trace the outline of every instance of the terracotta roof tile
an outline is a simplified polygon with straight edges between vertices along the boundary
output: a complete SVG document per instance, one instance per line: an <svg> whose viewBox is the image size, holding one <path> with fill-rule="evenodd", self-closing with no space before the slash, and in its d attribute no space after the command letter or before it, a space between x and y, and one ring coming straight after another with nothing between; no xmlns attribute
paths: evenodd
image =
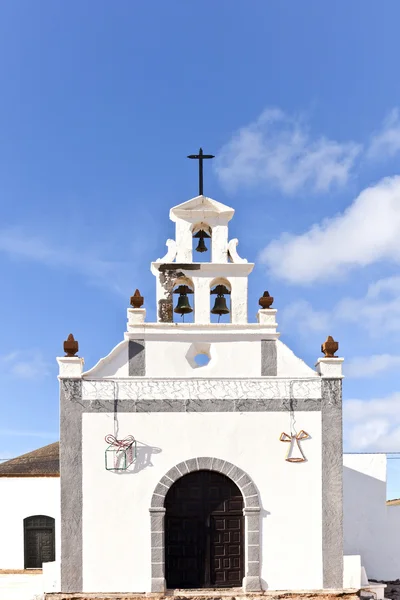
<svg viewBox="0 0 400 600"><path fill-rule="evenodd" d="M55 442L0 464L0 477L33 476L59 476L59 442Z"/></svg>

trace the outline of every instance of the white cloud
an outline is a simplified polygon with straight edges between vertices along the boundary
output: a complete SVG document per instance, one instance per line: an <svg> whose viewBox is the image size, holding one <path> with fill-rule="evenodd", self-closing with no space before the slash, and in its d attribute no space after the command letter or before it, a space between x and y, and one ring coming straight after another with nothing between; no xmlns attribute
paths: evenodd
<svg viewBox="0 0 400 600"><path fill-rule="evenodd" d="M371 137L370 144L367 151L367 157L371 159L379 159L383 160L389 157L395 156L400 150L400 125L399 110L396 108L391 111L384 120L381 130L377 132Z"/></svg>
<svg viewBox="0 0 400 600"><path fill-rule="evenodd" d="M293 303L286 306L282 311L282 322L286 330L295 329L307 336L313 332L329 334L336 328L344 323L352 323L364 328L370 337L374 338L400 332L400 275L384 278L370 284L364 296L356 297L346 297L340 300L329 309L317 310L308 302L300 299ZM369 367L376 373L388 369L397 364L395 358L390 355L378 355L370 357L371 361ZM361 376L355 374L358 368L356 363L354 366L353 376Z"/></svg>
<svg viewBox="0 0 400 600"><path fill-rule="evenodd" d="M326 219L320 224L313 225L306 233L296 236L284 234L277 240L272 242L261 252L260 259L274 275L292 283L307 284L320 280L338 277L355 267L363 267L385 259L400 262L400 175L383 179L375 185L362 191L352 204L342 213L334 217Z"/></svg>
<svg viewBox="0 0 400 600"><path fill-rule="evenodd" d="M2 373L11 375L20 379L25 379L29 380L40 379L46 377L50 374L52 365L45 361L41 352L37 350L30 350L28 351L15 351L2 356L0 356L0 369Z"/></svg>
<svg viewBox="0 0 400 600"><path fill-rule="evenodd" d="M363 356L355 357L353 358L344 365L344 374L349 377L356 378L370 378L392 369L398 369L400 366L400 356L387 354L374 354L376 355L361 357Z"/></svg>
<svg viewBox="0 0 400 600"><path fill-rule="evenodd" d="M383 398L367 400L349 400L344 402L345 441L348 447L347 450L360 451L395 452L400 451L400 412L398 408L400 401L400 393L394 393Z"/></svg>
<svg viewBox="0 0 400 600"><path fill-rule="evenodd" d="M247 187L266 183L271 184L286 194L292 194L305 187L308 191L325 192L335 185L340 186L346 184L355 160L361 150L361 146L353 142L342 143L322 137L313 140L301 119L287 115L281 109L273 108L264 111L256 121L242 128L234 134L231 140L223 146L219 153L214 166L221 182L227 189L234 190L239 187Z"/></svg>
<svg viewBox="0 0 400 600"><path fill-rule="evenodd" d="M376 281L370 284L364 297L358 298L344 298L337 304L333 311L332 318L343 321L356 323L366 328L372 337L376 337L388 333L400 331L400 276L395 276Z"/></svg>

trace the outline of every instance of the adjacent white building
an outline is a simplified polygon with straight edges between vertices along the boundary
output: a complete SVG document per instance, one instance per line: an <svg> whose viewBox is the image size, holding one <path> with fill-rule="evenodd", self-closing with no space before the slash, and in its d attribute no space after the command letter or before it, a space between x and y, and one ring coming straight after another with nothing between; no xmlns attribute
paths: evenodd
<svg viewBox="0 0 400 600"><path fill-rule="evenodd" d="M59 466L59 444L57 442L0 464L0 534L2 542L0 546L0 570L25 570L41 568L43 562L53 561L60 556L60 489Z"/></svg>

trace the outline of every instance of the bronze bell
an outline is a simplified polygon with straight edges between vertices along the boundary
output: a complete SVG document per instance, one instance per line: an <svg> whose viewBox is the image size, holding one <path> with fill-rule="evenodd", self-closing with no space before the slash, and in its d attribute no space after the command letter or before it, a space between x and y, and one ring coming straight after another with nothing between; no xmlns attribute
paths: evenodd
<svg viewBox="0 0 400 600"><path fill-rule="evenodd" d="M212 310L211 311L212 314L217 314L220 316L225 314L229 314L229 309L226 304L226 300L224 296L222 295L218 295L215 300L214 306Z"/></svg>
<svg viewBox="0 0 400 600"><path fill-rule="evenodd" d="M193 312L193 310L191 306L190 305L187 293L183 292L184 293L181 292L178 299L176 307L175 306L174 312L182 315L187 314Z"/></svg>
<svg viewBox="0 0 400 600"><path fill-rule="evenodd" d="M202 253L207 251L207 248L205 244L204 239L202 236L199 240L199 242L195 250L198 252Z"/></svg>
<svg viewBox="0 0 400 600"><path fill-rule="evenodd" d="M202 253L207 251L208 250L205 244L204 239L206 238L210 238L210 235L205 232L206 231L200 230L192 237L197 238L199 238L199 242L195 250L198 252Z"/></svg>

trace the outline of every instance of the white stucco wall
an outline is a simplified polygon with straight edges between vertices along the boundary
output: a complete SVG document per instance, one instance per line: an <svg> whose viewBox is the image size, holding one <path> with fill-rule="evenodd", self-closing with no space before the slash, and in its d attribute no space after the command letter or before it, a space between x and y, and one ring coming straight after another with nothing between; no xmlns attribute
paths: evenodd
<svg viewBox="0 0 400 600"><path fill-rule="evenodd" d="M169 469L183 460L200 456L209 456L228 460L245 471L253 480L260 493L262 507L261 520L262 549L261 553L263 586L272 589L322 588L321 523L321 413L305 412L298 416L298 426L310 433L311 439L302 444L309 462L299 464L285 462L287 445L279 441L279 434L289 428L289 415L284 412L271 413L122 413L118 415L119 439L131 433L139 438L138 472L118 474L106 471L104 465L104 435L113 432L114 415L85 413L83 417L83 573L84 591L97 590L105 591L126 590L141 592L150 590L150 521L149 510L152 494L158 482Z"/></svg>
<svg viewBox="0 0 400 600"><path fill-rule="evenodd" d="M234 373L236 377L259 377L261 373L261 341L254 341L215 341L209 345L211 359L208 364L199 368L194 368L186 356L193 345L190 341L146 341L146 377L203 377L207 378L214 377L229 377ZM203 343L206 344L206 335Z"/></svg>
<svg viewBox="0 0 400 600"><path fill-rule="evenodd" d="M393 506L386 506L387 522L386 537L388 561L385 565L385 579L391 580L400 579L400 505L395 505Z"/></svg>
<svg viewBox="0 0 400 600"><path fill-rule="evenodd" d="M46 515L55 519L56 560L60 555L60 477L0 477L0 534L1 538L0 551L0 569L24 569L24 539L23 520L27 517L37 515Z"/></svg>
<svg viewBox="0 0 400 600"><path fill-rule="evenodd" d="M195 337L189 332L179 333L175 331L146 339L146 331L137 334L139 338L144 337L146 341L145 361L146 365L146 377L168 378L172 377L221 378L234 376L252 378L261 376L261 339L253 332L241 333L240 340L235 340L233 335L210 333L205 332ZM104 358L92 369L88 370L84 377L107 378L125 378L129 377L128 352L128 339L121 342ZM313 377L319 379L318 373L299 358L280 340L276 340L277 364L277 376L294 378ZM197 346L208 346L211 360L207 365L200 368L194 366L188 358L194 354L190 351Z"/></svg>
<svg viewBox="0 0 400 600"><path fill-rule="evenodd" d="M276 340L277 352L277 375L280 377L308 377L312 376L319 377L318 373L306 364L303 360L296 356L292 350L279 339Z"/></svg>
<svg viewBox="0 0 400 600"><path fill-rule="evenodd" d="M360 554L362 563L370 579L377 579L392 580L400 578L400 506L386 506L386 463L387 459L385 454L345 454L343 482L344 488L344 554Z"/></svg>

